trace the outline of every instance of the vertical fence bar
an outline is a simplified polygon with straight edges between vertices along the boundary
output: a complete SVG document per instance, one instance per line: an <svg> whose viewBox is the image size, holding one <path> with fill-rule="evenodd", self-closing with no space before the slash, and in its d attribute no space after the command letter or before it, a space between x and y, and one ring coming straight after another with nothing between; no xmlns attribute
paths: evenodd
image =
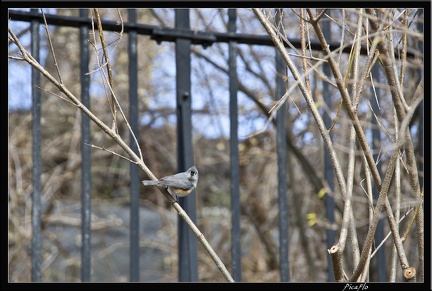
<svg viewBox="0 0 432 291"><path fill-rule="evenodd" d="M138 167L135 163L130 163L130 179L131 197L130 202L131 206L130 221L130 282L139 282L140 278L139 273L139 261L140 257L139 240L139 183L140 185ZM138 68L137 33L135 29L130 29L128 37L129 74L129 119L131 128L138 140L139 135L138 112ZM136 24L136 9L128 9L128 19L130 24ZM138 155L138 146L135 142L131 133L130 136L130 148Z"/></svg>
<svg viewBox="0 0 432 291"><path fill-rule="evenodd" d="M287 188L287 158L286 131L285 127L286 111L287 106L286 102L278 109L276 117L276 129L278 176L278 199L279 221L279 264L280 278L281 282L289 282L290 278L289 269L289 246L288 233L289 229L288 222L288 211ZM284 95L286 89L285 82L281 76L287 75L285 61L276 48L275 64L276 62L276 94L275 98L278 99ZM276 24L282 21L281 12L278 8L276 15ZM283 31L281 26L281 30L281 34Z"/></svg>
<svg viewBox="0 0 432 291"><path fill-rule="evenodd" d="M31 69L32 87L32 159L33 163L32 170L32 182L33 186L32 201L32 239L31 243L32 265L31 278L32 282L41 282L42 243L41 228L41 192L42 188L41 181L41 100L41 90L39 89L41 85L41 80L39 71L32 67ZM38 20L35 19L31 21L31 53L35 60L39 62L40 60L40 45L39 24ZM37 13L39 9L31 9L31 12Z"/></svg>
<svg viewBox="0 0 432 291"><path fill-rule="evenodd" d="M324 148L324 177L331 191L334 191L334 174L333 169L330 158L328 153ZM324 196L324 201L326 209L326 215L327 221L331 224L335 223L335 213L334 215L335 204L334 200L332 196L328 194ZM329 84L325 81L323 81L323 89L324 101L327 107L332 108L331 103L332 98ZM335 242L336 236L335 230L328 229L326 230L327 242L327 249L330 249ZM328 282L334 282L334 274L331 260L328 255L327 258ZM323 21L323 33L326 39L330 40L331 36L331 32L330 21ZM332 121L331 117L323 110L324 119L323 117L324 123L327 129L331 127ZM329 64L325 63L323 65L323 73L327 76L331 76L331 70ZM333 140L333 133L330 133L330 136ZM327 12L330 13L331 11Z"/></svg>
<svg viewBox="0 0 432 291"><path fill-rule="evenodd" d="M229 104L230 124L230 171L231 175L230 179L231 205L231 243L232 265L233 278L236 282L240 282L242 279L241 252L240 221L240 200L239 187L240 177L238 145L238 103L237 94L238 90L237 67L236 59L237 57L237 42L233 41L229 41L229 84L230 100ZM236 9L228 9L228 32L234 35L236 32Z"/></svg>
<svg viewBox="0 0 432 291"><path fill-rule="evenodd" d="M176 65L177 117L178 171L182 172L194 164L192 144L192 137L191 82L190 78L191 68L191 51L190 47L191 43L190 39L180 38L176 38ZM198 267L197 240L193 233L185 222L179 217L178 221L179 253L179 281L184 282L198 281ZM196 199L195 191L185 197L179 197L179 203L188 214L192 221L196 223ZM181 30L190 30L189 9L175 9L175 28Z"/></svg>
<svg viewBox="0 0 432 291"><path fill-rule="evenodd" d="M90 121L89 117L82 113L81 130L82 135L81 142L81 149L82 161L81 166L82 174L81 181L82 185L81 201L82 205L81 210L82 223L81 227L82 237L81 260L81 282L91 282L91 149L87 144L91 144ZM84 24L80 26L80 69L81 91L81 96L83 105L90 109L90 99L89 90L90 86L89 63L89 49L87 40L89 33L89 29L87 25ZM79 14L81 18L88 18L88 9L80 9Z"/></svg>
<svg viewBox="0 0 432 291"><path fill-rule="evenodd" d="M371 115L372 135L372 142L371 149L373 153L373 160L378 161L379 157L378 152L381 145L381 138L380 131L378 128L378 123L376 117L380 118L381 111L377 103L377 99L380 100L381 90L379 87L375 87L375 91L372 87L371 91L371 95L370 102L373 110L375 114ZM385 247L380 247L377 252L374 259L376 263L376 272L370 272L371 280L382 282L386 281L386 264ZM384 218L381 218L378 222L374 237L376 242L382 242L385 236L384 229ZM380 83L380 77L379 66L375 65L372 70L372 74L375 78L376 82ZM377 187L374 182L372 187L373 197L374 200L377 201L379 196L379 191ZM381 163L377 163L376 165L379 175L382 177ZM375 92L376 92L376 98L375 96Z"/></svg>

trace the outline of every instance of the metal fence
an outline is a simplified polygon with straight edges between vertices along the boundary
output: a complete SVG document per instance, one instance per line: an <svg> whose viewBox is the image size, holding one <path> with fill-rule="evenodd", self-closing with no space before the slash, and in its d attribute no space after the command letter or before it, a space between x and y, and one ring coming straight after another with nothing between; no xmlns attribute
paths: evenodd
<svg viewBox="0 0 432 291"><path fill-rule="evenodd" d="M194 32L190 30L189 9L175 9L175 28L160 27L137 23L136 9L128 9L129 20L124 23L124 32L128 33L129 61L130 123L135 136L139 136L138 103L137 35L148 35L157 42L174 42L176 57L176 87L178 171L184 171L193 161L191 110L191 46L200 45L206 47L218 42L229 43L229 92L230 142L231 198L232 228L231 235L232 275L235 281L242 281L240 233L240 192L239 187L240 175L238 146L237 69L236 61L238 44L273 46L271 39L267 36L237 33L236 24L236 9L228 9L228 32ZM31 281L41 282L41 188L41 108L40 73L32 68L32 110L33 166L32 225L33 233L31 245L32 261ZM287 176L287 155L291 154L287 151L284 107L278 112L276 121L278 181L279 237L279 264L280 280L285 283L290 281L288 246L289 229L288 223ZM88 116L82 115L82 168L82 250L81 281L91 282L91 229L90 225L91 207L91 170L90 147L85 145L91 143L90 122ZM81 96L85 106L90 107L90 80L87 74L89 70L89 47L87 39L91 25L87 10L81 9L78 17L70 17L46 14L46 18L49 24L79 28L81 81ZM137 165L130 164L130 281L139 283L139 239L139 174ZM178 227L179 251L179 270L178 279L183 282L199 280L198 271L197 239L184 221L180 219ZM25 21L31 23L31 53L35 59L39 61L40 43L39 27L44 21L42 15L36 8L29 12L9 10L10 21ZM180 200L180 204L194 221L196 221L196 207L194 194ZM325 152L324 176L331 190L333 187L333 170L328 156ZM325 201L327 218L330 223L334 222L334 202L332 196L326 195ZM286 66L280 54L275 49L275 70L281 74L286 74ZM276 78L276 97L284 95L286 84L281 78ZM118 31L118 24L113 21L103 21L104 31ZM335 241L335 230L327 230L327 245L329 249ZM323 94L329 104L328 84L323 82ZM377 256L379 262L385 263L385 254L380 252ZM311 49L321 49L321 44L311 41ZM300 47L300 40L289 39L296 48ZM325 123L328 128L331 124L331 118L325 114ZM329 282L334 280L329 259ZM323 65L324 74L330 74L328 65ZM334 49L339 48L339 42L329 44ZM324 29L326 34L330 35L329 23ZM132 141L131 147L137 153L137 146ZM375 134L373 139L379 142L379 134ZM382 231L377 231L377 235L382 235ZM349 47L343 51L349 53ZM367 53L363 48L362 53Z"/></svg>

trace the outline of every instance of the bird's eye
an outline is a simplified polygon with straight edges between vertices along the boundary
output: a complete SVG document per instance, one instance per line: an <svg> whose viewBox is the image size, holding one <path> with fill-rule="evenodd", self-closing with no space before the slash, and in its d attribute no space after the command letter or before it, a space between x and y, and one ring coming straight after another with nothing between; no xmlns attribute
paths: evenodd
<svg viewBox="0 0 432 291"><path fill-rule="evenodd" d="M196 172L195 171L191 171L191 175L194 176L196 175Z"/></svg>

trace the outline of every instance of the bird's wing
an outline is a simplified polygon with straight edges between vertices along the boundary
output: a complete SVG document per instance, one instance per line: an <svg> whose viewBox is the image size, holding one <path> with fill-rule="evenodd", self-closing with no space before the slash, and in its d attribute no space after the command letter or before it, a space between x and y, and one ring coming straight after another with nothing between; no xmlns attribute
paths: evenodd
<svg viewBox="0 0 432 291"><path fill-rule="evenodd" d="M160 184L167 186L176 187L186 190L191 189L189 188L193 187L192 183L188 180L183 177L184 173L181 173L171 176L164 177L159 180Z"/></svg>

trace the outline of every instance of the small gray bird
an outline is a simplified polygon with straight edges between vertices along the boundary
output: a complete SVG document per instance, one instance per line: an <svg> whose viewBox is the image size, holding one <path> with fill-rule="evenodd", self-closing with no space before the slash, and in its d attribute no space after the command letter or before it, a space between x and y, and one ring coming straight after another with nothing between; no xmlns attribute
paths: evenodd
<svg viewBox="0 0 432 291"><path fill-rule="evenodd" d="M197 169L194 165L185 172L178 173L173 175L164 177L158 180L143 180L142 183L146 186L165 186L168 190L170 194L182 197L189 195L196 187L197 185L199 174Z"/></svg>

